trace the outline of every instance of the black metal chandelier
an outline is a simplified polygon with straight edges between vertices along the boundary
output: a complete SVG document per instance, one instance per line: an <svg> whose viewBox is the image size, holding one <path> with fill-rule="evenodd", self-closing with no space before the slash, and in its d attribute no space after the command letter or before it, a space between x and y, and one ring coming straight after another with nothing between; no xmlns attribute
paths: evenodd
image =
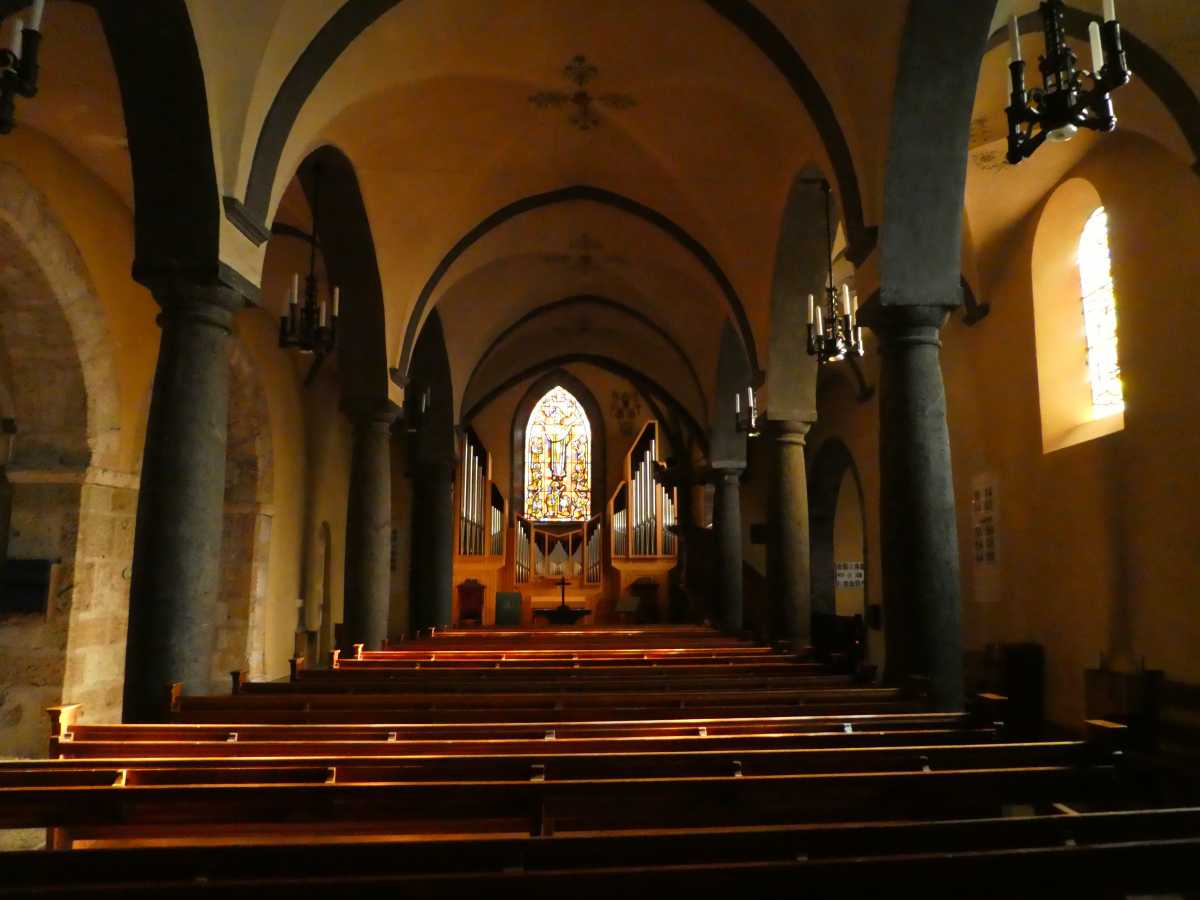
<svg viewBox="0 0 1200 900"><path fill-rule="evenodd" d="M820 364L839 361L852 354L862 356L864 351L861 327L858 323L857 297L852 294L847 284L842 285L840 292L835 285L833 271L833 239L831 205L831 185L823 178L820 183L825 195L825 208L828 270L824 297L820 303L813 294L808 294L807 325L807 352L817 357Z"/></svg>
<svg viewBox="0 0 1200 900"><path fill-rule="evenodd" d="M746 401L743 407L742 396L740 392L735 394L734 410L735 414L734 424L737 432L745 433L749 437L757 437L759 433L759 424L760 412L758 408L756 393L751 385L745 389Z"/></svg>
<svg viewBox="0 0 1200 900"><path fill-rule="evenodd" d="M15 97L31 98L37 95L39 66L38 61L41 36L41 24L45 0L33 0L28 22L19 17L14 20L9 46L0 51L0 134L8 134L13 130L15 123Z"/></svg>
<svg viewBox="0 0 1200 900"><path fill-rule="evenodd" d="M1131 78L1121 40L1120 24L1116 21L1114 0L1103 0L1103 24L1093 21L1088 27L1092 68L1090 72L1077 70L1077 57L1067 42L1064 22L1065 8L1063 0L1045 0L1039 7L1044 26L1045 53L1038 62L1044 86L1027 91L1025 85L1025 63L1021 55L1019 24L1015 16L1010 20L1009 29L1012 54L1009 65L1011 85L1010 105L1006 110L1008 121L1008 162L1014 165L1033 154L1045 141L1062 143L1070 140L1081 127L1104 133L1113 131L1117 124L1110 92L1128 83ZM1084 91L1080 78L1084 74L1092 81L1090 87Z"/></svg>
<svg viewBox="0 0 1200 900"><path fill-rule="evenodd" d="M303 304L300 297L298 274L293 274L288 299L287 315L281 317L279 343L282 348L297 348L306 353L314 353L322 357L333 351L336 345L340 300L340 287L331 285L330 303L319 297L319 282L315 269L320 230L318 224L319 208L320 166L314 166L313 211L313 233L306 236L310 246L310 270L306 278Z"/></svg>

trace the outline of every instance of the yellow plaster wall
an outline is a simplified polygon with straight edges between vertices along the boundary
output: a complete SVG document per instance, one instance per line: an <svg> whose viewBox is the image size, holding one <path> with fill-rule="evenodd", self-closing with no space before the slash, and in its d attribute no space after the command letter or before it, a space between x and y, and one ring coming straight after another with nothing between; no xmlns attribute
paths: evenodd
<svg viewBox="0 0 1200 900"><path fill-rule="evenodd" d="M1127 405L1124 430L1048 453L1043 452L1033 294L1033 246L1043 207L1037 207L980 263L992 311L981 324L966 328L957 312L943 331L943 355L956 494L963 594L963 638L968 651L993 642L1036 641L1046 649L1046 715L1067 726L1077 726L1084 712L1083 671L1105 654L1125 668L1140 660L1179 681L1200 682L1200 618L1195 611L1195 587L1200 581L1200 555L1196 551L1200 483L1194 462L1200 455L1195 368L1189 340L1200 327L1200 309L1192 297L1200 272L1194 241L1200 232L1200 179L1172 156L1143 138L1120 133L1107 137L1061 180L1081 178L1090 182L1109 211L1120 355ZM819 405L821 417L808 441L814 453L823 435L836 434L846 442L860 470L866 500L868 603L880 602L878 401L858 405L848 382L826 376ZM971 480L986 472L996 484L998 564L986 592L977 587L971 530ZM866 363L869 380L878 384L878 358L869 342Z"/></svg>

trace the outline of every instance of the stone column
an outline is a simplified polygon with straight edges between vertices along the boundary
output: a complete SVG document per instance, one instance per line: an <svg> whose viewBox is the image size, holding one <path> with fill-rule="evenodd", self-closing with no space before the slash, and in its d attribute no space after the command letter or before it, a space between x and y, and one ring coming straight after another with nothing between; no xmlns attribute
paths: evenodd
<svg viewBox="0 0 1200 900"><path fill-rule="evenodd" d="M911 675L929 675L934 702L940 709L960 709L963 703L960 591L957 534L945 396L939 358L940 329L949 311L941 306L895 306L876 309L870 325L879 337L883 362L880 375L881 535L888 678L894 682Z"/></svg>
<svg viewBox="0 0 1200 900"><path fill-rule="evenodd" d="M452 459L425 464L424 469L426 480L428 519L427 551L428 555L427 603L432 615L430 624L440 628L448 627L452 624L453 572L455 542L454 527L454 480L456 464Z"/></svg>
<svg viewBox="0 0 1200 900"><path fill-rule="evenodd" d="M731 634L739 634L743 628L743 564L740 499L740 478L742 470L738 468L715 469L714 525L716 549L717 601L721 628Z"/></svg>
<svg viewBox="0 0 1200 900"><path fill-rule="evenodd" d="M348 496L344 581L343 652L359 641L369 649L378 649L387 635L391 581L390 559L392 502L391 491L391 427L397 412L390 404L384 403L353 411L354 439Z"/></svg>
<svg viewBox="0 0 1200 900"><path fill-rule="evenodd" d="M124 719L133 722L154 720L162 716L168 683L183 682L185 693L204 693L209 689L215 633L214 613L218 594L223 517L229 388L229 353L233 311L244 302L238 293L222 286L173 283L157 291L161 337L144 447L131 582L125 674Z"/></svg>
<svg viewBox="0 0 1200 900"><path fill-rule="evenodd" d="M797 650L809 646L811 638L811 577L809 515L805 453L805 439L811 423L797 420L772 420L767 425L773 451L768 552L769 585L772 592L771 609L780 611L784 633L778 636L789 639ZM773 613L769 618L773 628L777 620Z"/></svg>

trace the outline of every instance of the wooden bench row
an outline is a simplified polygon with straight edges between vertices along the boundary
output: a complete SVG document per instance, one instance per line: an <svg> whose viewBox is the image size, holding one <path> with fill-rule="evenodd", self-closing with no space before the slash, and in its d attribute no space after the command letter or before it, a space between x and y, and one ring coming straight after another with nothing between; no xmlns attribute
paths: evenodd
<svg viewBox="0 0 1200 900"><path fill-rule="evenodd" d="M208 723L112 724L80 722L82 708L78 703L49 707L51 756L57 755L55 747L74 741L218 741L435 740L471 741L494 740L552 740L636 737L697 737L760 734L822 734L904 732L935 729L969 731L1003 719L1002 705L961 712L899 712L876 714L842 713L830 715L785 715L765 717L708 717L699 714L688 718L596 719L563 723L552 721L513 723L326 723L322 724Z"/></svg>
<svg viewBox="0 0 1200 900"><path fill-rule="evenodd" d="M845 675L815 675L736 673L724 677L712 674L681 677L672 672L658 674L609 676L566 672L560 674L479 672L462 673L441 672L428 676L415 672L369 672L342 674L345 670L306 673L286 682L249 682L234 676L232 694L278 694L299 692L342 693L392 693L439 695L449 693L483 694L499 693L542 694L551 693L655 693L689 691L806 691L840 689L866 686Z"/></svg>
<svg viewBox="0 0 1200 900"><path fill-rule="evenodd" d="M545 835L565 831L650 827L712 827L793 822L903 820L998 815L1007 804L1030 804L1048 809L1055 803L1086 803L1090 809L1122 808L1134 798L1113 766L1069 764L918 771L882 771L749 775L733 772L704 776L567 779L524 778L486 781L405 779L403 770L363 768L367 781L346 782L338 768L221 771L219 782L174 784L161 773L155 784L127 778L115 783L0 787L0 827L94 829L93 837L123 838L148 837L168 825L195 836L215 825L243 835L270 834L279 823L327 828L337 824L351 832L368 825L398 834L457 833L520 833ZM198 778L195 770L182 773L182 781Z"/></svg>
<svg viewBox="0 0 1200 900"><path fill-rule="evenodd" d="M885 895L901 884L919 884L922 896L1116 896L1179 893L1200 887L1200 869L1192 863L1200 846L1200 809L1180 809L898 823L876 822L847 825L764 826L710 830L663 830L549 837L434 838L343 843L335 848L310 838L289 845L135 848L66 853L30 852L7 854L0 897L31 893L55 897L202 897L241 895L270 898L328 897L331 892L376 891L402 896L461 897L484 891L519 890L524 897L612 897L615 891L638 897L654 892L723 898L775 892L785 882L816 896Z"/></svg>
<svg viewBox="0 0 1200 900"><path fill-rule="evenodd" d="M143 758L23 760L0 762L0 787L45 786L87 784L216 784L284 778L297 783L427 781L487 782L491 781L662 778L879 772L918 772L1046 766L1081 766L1113 762L1112 753L1083 741L956 743L921 743L910 740L907 744L821 747L690 749L561 750L554 741L518 753L461 753L451 745L437 753L356 755L343 747L326 745L321 752L304 756L206 757L206 748L180 748L177 757Z"/></svg>

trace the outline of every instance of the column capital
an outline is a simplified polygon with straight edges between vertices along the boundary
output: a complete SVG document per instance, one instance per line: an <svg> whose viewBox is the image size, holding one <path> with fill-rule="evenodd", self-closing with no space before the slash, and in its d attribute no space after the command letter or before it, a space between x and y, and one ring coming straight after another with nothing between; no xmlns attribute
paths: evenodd
<svg viewBox="0 0 1200 900"><path fill-rule="evenodd" d="M353 422L356 428L361 428L389 432L400 413L399 407L389 399L348 398L343 404L343 409Z"/></svg>
<svg viewBox="0 0 1200 900"><path fill-rule="evenodd" d="M813 422L795 419L768 419L763 430L778 443L795 444L804 446L806 437L812 426Z"/></svg>
<svg viewBox="0 0 1200 900"><path fill-rule="evenodd" d="M953 308L939 305L885 305L876 303L863 306L859 320L876 334L883 352L898 346L909 345L928 345L940 347L940 331Z"/></svg>
<svg viewBox="0 0 1200 900"><path fill-rule="evenodd" d="M157 320L161 328L166 322L191 322L211 326L232 334L233 313L246 306L246 298L238 291L225 285L212 283L201 283L177 279L168 279L154 283L153 296L161 308Z"/></svg>
<svg viewBox="0 0 1200 900"><path fill-rule="evenodd" d="M714 484L735 484L739 482L741 477L745 470L745 466L714 466L709 468L705 474L708 481Z"/></svg>

